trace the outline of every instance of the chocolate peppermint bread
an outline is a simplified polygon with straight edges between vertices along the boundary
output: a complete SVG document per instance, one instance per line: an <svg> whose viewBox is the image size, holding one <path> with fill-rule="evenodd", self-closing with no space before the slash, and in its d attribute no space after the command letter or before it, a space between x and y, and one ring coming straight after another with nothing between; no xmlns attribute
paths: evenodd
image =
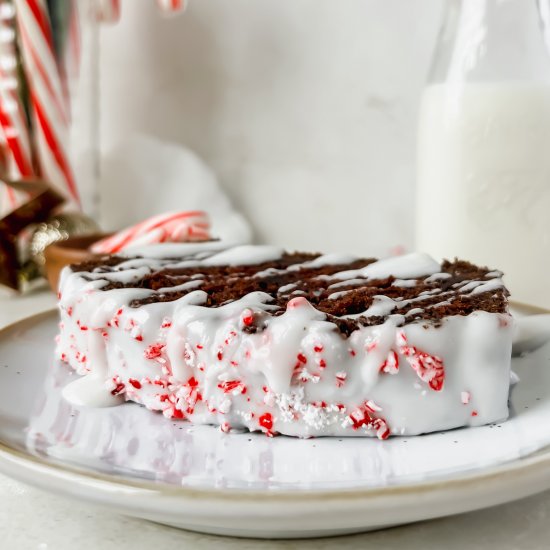
<svg viewBox="0 0 550 550"><path fill-rule="evenodd" d="M507 418L512 323L501 273L457 260L440 264L420 253L380 260L305 253L287 253L275 247L248 246L223 249L221 243L144 248L142 257L105 257L65 269L60 286L61 327L58 348L59 356L87 378L66 389L76 401L87 395L111 395L141 403L172 418L185 418L195 423L219 425L223 431L238 428L306 437L313 435L410 435L468 425L478 425Z"/></svg>

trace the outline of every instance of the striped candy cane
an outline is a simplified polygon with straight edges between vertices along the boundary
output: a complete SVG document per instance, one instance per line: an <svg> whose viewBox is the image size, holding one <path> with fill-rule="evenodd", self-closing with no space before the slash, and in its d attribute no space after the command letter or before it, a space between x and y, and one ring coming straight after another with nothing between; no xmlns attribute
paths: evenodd
<svg viewBox="0 0 550 550"><path fill-rule="evenodd" d="M174 14L179 12L183 12L187 7L187 0L157 0L157 3L162 12L169 14Z"/></svg>
<svg viewBox="0 0 550 550"><path fill-rule="evenodd" d="M68 141L69 117L68 107L54 50L52 31L45 0L15 0L17 20L21 38L21 48L25 64L25 69L30 90L30 97L36 130L37 151L42 174L67 197L71 198L74 203L79 204L79 198L67 150Z"/></svg>
<svg viewBox="0 0 550 550"><path fill-rule="evenodd" d="M95 12L97 20L101 22L108 23L113 23L117 22L120 18L121 7L120 4L120 0L95 0Z"/></svg>
<svg viewBox="0 0 550 550"><path fill-rule="evenodd" d="M23 177L29 177L34 174L32 158L32 152L28 130L27 118L18 93L19 84L17 70L15 23L15 11L12 4L2 3L0 7L0 125L2 132L2 143L5 153L5 165L2 173L13 179L19 179ZM2 209L4 213L16 207L22 201L23 193L17 193L10 187L2 185L3 189Z"/></svg>
<svg viewBox="0 0 550 550"><path fill-rule="evenodd" d="M0 180L0 215L2 217L11 211L17 206L18 200L13 189ZM8 154L7 143L2 128L0 126L0 169L2 173L8 173L8 163L7 152Z"/></svg>
<svg viewBox="0 0 550 550"><path fill-rule="evenodd" d="M57 114L61 120L68 122L69 118L68 108L64 99L64 93L55 52L51 25L45 0L15 0L17 19L23 42L23 55L25 62L34 68L41 83L45 87L50 100L55 107Z"/></svg>
<svg viewBox="0 0 550 550"><path fill-rule="evenodd" d="M80 20L80 13L78 4L78 0L71 0L71 5L70 9L68 37L66 48L64 54L64 61L67 74L76 77L80 73L82 38Z"/></svg>
<svg viewBox="0 0 550 550"><path fill-rule="evenodd" d="M15 164L15 170L14 177L25 176L33 176L32 156L26 116L18 92L19 83L17 77L17 65L15 41L14 14L13 6L4 3L0 9L0 123L4 131L4 135Z"/></svg>
<svg viewBox="0 0 550 550"><path fill-rule="evenodd" d="M121 0L95 0L94 8L97 20L106 23L115 23L119 21L121 14ZM182 12L187 8L188 0L157 0L157 5L162 12L166 14L174 14Z"/></svg>
<svg viewBox="0 0 550 550"><path fill-rule="evenodd" d="M95 243L91 248L92 252L99 253L113 254L119 252L127 247L167 242L179 242L202 241L210 239L209 230L210 226L207 214L201 211L189 211L185 212L170 213L154 216L138 224Z"/></svg>

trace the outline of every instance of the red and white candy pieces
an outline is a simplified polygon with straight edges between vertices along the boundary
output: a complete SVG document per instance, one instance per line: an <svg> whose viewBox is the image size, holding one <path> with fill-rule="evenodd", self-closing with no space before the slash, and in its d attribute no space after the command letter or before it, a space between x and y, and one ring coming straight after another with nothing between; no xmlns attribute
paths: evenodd
<svg viewBox="0 0 550 550"><path fill-rule="evenodd" d="M167 213L154 216L140 223L94 243L90 249L95 254L115 254L129 247L170 242L192 242L210 240L210 226L208 215L202 211L186 211Z"/></svg>

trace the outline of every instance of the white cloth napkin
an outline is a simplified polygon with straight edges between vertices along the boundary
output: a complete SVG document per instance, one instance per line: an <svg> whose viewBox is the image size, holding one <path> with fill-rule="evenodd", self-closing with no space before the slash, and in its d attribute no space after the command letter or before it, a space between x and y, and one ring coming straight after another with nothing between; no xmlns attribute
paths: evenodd
<svg viewBox="0 0 550 550"><path fill-rule="evenodd" d="M102 159L100 185L100 215L102 228L108 231L118 230L136 223L154 215L169 211L204 209L210 216L212 225L211 236L233 243L247 243L251 241L252 235L250 224L232 205L228 197L219 184L213 171L192 151L179 145L144 135L135 135L114 148Z"/></svg>

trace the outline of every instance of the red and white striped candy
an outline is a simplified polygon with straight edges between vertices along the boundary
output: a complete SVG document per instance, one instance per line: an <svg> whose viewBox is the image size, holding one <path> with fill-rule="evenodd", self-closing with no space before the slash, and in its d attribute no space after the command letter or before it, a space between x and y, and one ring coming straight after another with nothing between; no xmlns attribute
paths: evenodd
<svg viewBox="0 0 550 550"><path fill-rule="evenodd" d="M63 55L62 61L64 65L65 71L69 78L77 78L80 72L82 40L82 32L80 20L81 16L86 16L86 10L83 15L79 5L78 0L71 0L70 7L68 28L67 39Z"/></svg>
<svg viewBox="0 0 550 550"><path fill-rule="evenodd" d="M165 13L169 14L173 14L184 11L187 7L188 1L186 0L157 0L157 3L160 9Z"/></svg>
<svg viewBox="0 0 550 550"><path fill-rule="evenodd" d="M210 226L207 214L201 211L186 211L188 212L168 213L155 216L136 225L119 232L114 235L101 240L92 245L91 251L100 254L114 254L130 246L138 246L159 243L201 241L210 239L209 230Z"/></svg>
<svg viewBox="0 0 550 550"><path fill-rule="evenodd" d="M101 22L108 23L114 23L118 21L120 17L120 13L121 9L120 4L120 0L95 0L95 11L97 20Z"/></svg>
<svg viewBox="0 0 550 550"><path fill-rule="evenodd" d="M79 204L79 197L68 155L69 108L54 50L52 30L45 0L15 0L17 20L21 38L21 46L30 92L30 97L36 130L38 156L42 175L75 203Z"/></svg>
<svg viewBox="0 0 550 550"><path fill-rule="evenodd" d="M19 179L34 175L32 156L32 152L25 113L19 96L17 72L15 25L15 11L13 5L3 2L0 6L0 112L1 143L4 149L6 164L3 168L4 174L13 179ZM3 213L16 207L23 200L12 189L3 185L3 193L1 209Z"/></svg>
<svg viewBox="0 0 550 550"><path fill-rule="evenodd" d="M120 19L121 11L121 0L95 0L95 7L96 17L98 21L106 23L115 23ZM187 8L188 0L157 0L157 4L161 11L166 14L174 14L182 12Z"/></svg>

